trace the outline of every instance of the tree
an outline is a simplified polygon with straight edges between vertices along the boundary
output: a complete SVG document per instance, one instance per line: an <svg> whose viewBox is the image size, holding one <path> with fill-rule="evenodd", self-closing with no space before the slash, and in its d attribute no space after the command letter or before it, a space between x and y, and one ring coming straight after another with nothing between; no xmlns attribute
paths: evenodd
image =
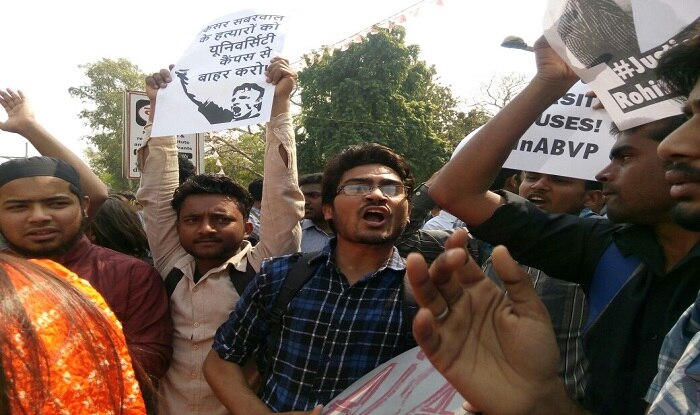
<svg viewBox="0 0 700 415"><path fill-rule="evenodd" d="M210 135L208 145L211 149L209 153L217 152L221 167L215 166L216 158L208 158L205 171L217 173L221 168L226 175L232 178L245 187L253 180L263 177L263 164L265 144L265 128L250 127L246 130L237 128Z"/></svg>
<svg viewBox="0 0 700 415"><path fill-rule="evenodd" d="M302 106L301 123L303 129L297 137L299 169L302 173L322 170L326 161L348 145L369 142L376 142L386 145L406 157L419 181L425 179L445 163L457 142L469 132L461 129L471 128L470 122L475 118L456 110L456 101L449 90L435 81L436 70L418 59L419 46L404 44L405 30L400 27L370 35L362 43L352 44L347 50L325 55L299 73Z"/></svg>
<svg viewBox="0 0 700 415"><path fill-rule="evenodd" d="M526 75L518 73L511 73L498 77L494 76L488 82L481 84L481 89L482 95L481 99L476 102L476 106L487 113L492 116L501 109L517 95L528 83L528 79Z"/></svg>
<svg viewBox="0 0 700 415"><path fill-rule="evenodd" d="M124 91L128 89L137 90L142 90L145 74L140 71L138 67L125 59L112 60L108 59L103 59L95 63L80 65L89 80L88 84L69 88L69 93L89 105L89 109L83 109L78 115L94 131L94 135L85 137L92 146L86 152L90 166L109 187L120 190L124 189L135 190L139 183L123 178L122 169L122 142L124 134L123 111Z"/></svg>

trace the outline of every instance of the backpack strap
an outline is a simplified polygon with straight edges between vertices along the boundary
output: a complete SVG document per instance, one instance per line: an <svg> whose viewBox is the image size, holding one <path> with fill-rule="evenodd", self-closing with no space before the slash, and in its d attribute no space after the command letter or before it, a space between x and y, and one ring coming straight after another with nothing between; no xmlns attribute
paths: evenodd
<svg viewBox="0 0 700 415"><path fill-rule="evenodd" d="M319 255L319 252L312 252L308 253L299 253L291 258L294 263L287 275L281 288L273 304L270 317L270 332L267 342L267 352L266 354L267 364L272 361L272 352L275 346L279 344L281 337L282 323L282 319L290 302L298 292L309 280L315 273L318 267L317 265L312 265L311 260ZM412 322L419 308L406 277L404 275L401 292L403 299L402 304L403 322L403 332L406 333L406 341L410 344L417 345L412 334Z"/></svg>
<svg viewBox="0 0 700 415"><path fill-rule="evenodd" d="M179 283L183 277L183 272L177 268L173 268L167 275L164 281L164 283L168 297L171 297L176 287Z"/></svg>
<svg viewBox="0 0 700 415"><path fill-rule="evenodd" d="M228 270L231 281L234 287L240 296L241 296L250 282L252 281L256 274L256 272L251 265L249 260L247 261L246 270L244 271L240 271L231 265Z"/></svg>
<svg viewBox="0 0 700 415"><path fill-rule="evenodd" d="M311 265L310 261L320 253L318 252L311 252L309 253L299 253L290 258L294 263L287 275L281 288L273 304L270 320L271 326L271 334L270 338L276 340L270 344L275 344L279 338L281 333L281 320L285 312L288 305L297 293L315 273L317 266Z"/></svg>
<svg viewBox="0 0 700 415"><path fill-rule="evenodd" d="M229 276L233 285L237 292L241 295L247 286L252 280L256 273L248 261L245 272L237 270L233 265L228 268ZM164 281L164 283L168 297L171 297L176 287L180 282L185 274L178 268L173 268L167 275Z"/></svg>
<svg viewBox="0 0 700 415"><path fill-rule="evenodd" d="M282 318L289 304L296 294L316 272L317 266L311 265L311 259L317 257L320 251L305 253L298 253L289 258L294 263L285 278L283 284L278 293L273 303L270 316L270 333L267 339L267 349L265 355L266 370L270 370L272 359L272 354L275 347L280 341L281 337L282 323Z"/></svg>

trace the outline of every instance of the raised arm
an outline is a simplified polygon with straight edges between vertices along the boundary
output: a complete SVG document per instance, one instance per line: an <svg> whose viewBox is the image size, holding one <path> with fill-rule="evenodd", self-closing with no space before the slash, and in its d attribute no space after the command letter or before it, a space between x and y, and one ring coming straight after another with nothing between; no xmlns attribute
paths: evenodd
<svg viewBox="0 0 700 415"><path fill-rule="evenodd" d="M492 216L502 201L500 196L488 190L517 141L539 116L546 109L565 93L575 83L578 78L542 37L535 44L535 49L538 72L522 92L518 95L475 134L456 156L445 165L429 190L429 194L436 203L462 220L469 226L478 226Z"/></svg>
<svg viewBox="0 0 700 415"><path fill-rule="evenodd" d="M250 260L253 268L258 271L263 258L298 252L300 248L301 230L299 223L304 213L304 197L298 185L298 181L295 138L291 122L290 107L290 98L297 76L294 70L290 68L287 60L273 57L267 73L267 81L275 86L275 93L272 106L271 120L267 125L266 134L263 189L260 219L260 241L251 251Z"/></svg>
<svg viewBox="0 0 700 415"><path fill-rule="evenodd" d="M88 209L88 216L92 217L108 196L108 190L106 186L84 161L70 150L60 141L46 130L36 119L28 99L20 90L16 91L9 89L0 90L0 103L7 113L8 119L4 122L0 122L0 129L21 135L31 143L41 155L58 158L67 162L76 169L80 176L83 194L89 196L90 202Z"/></svg>
<svg viewBox="0 0 700 415"><path fill-rule="evenodd" d="M172 79L167 68L146 77L146 90L150 103L149 121L146 127L146 133L143 146L139 149L138 156L139 168L141 172L141 179L137 195L138 200L144 208L144 224L155 267L164 278L173 268L176 262L186 254L179 242L176 226L176 214L170 204L173 194L179 183L176 136L158 137L150 137L151 126L155 111L157 90L166 86Z"/></svg>

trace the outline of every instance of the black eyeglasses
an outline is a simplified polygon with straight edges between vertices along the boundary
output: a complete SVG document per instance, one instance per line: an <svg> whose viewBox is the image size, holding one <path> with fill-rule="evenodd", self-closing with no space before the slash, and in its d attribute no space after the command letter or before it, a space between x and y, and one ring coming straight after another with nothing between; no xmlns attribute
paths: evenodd
<svg viewBox="0 0 700 415"><path fill-rule="evenodd" d="M349 196L363 196L368 194L377 188L387 197L391 198L405 196L407 195L407 186L399 184L383 184L379 185L371 184L346 184L339 187L336 195L343 193Z"/></svg>

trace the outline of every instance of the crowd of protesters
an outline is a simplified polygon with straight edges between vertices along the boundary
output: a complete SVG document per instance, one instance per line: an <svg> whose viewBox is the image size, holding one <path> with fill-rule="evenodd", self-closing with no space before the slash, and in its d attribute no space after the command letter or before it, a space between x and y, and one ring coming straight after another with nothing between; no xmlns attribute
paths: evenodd
<svg viewBox="0 0 700 415"><path fill-rule="evenodd" d="M547 413L698 413L700 407L700 157L700 33L662 55L656 70L660 80L685 99L684 113L617 132L609 163L592 181L535 172L503 169L502 163L528 127L579 78L542 37L534 46L539 71L526 87L454 154L452 159L425 183L416 183L406 160L391 148L370 142L348 147L329 160L324 171L299 177L290 100L298 76L285 58L272 58L265 76L275 91L266 131L263 178L244 185L220 174L198 174L178 154L175 137L150 137L158 93L174 79L166 68L147 76L145 86L151 105L144 143L137 153L141 181L137 193L111 192L89 167L35 120L28 98L20 91L0 89L0 103L8 115L0 129L24 136L42 156L10 160L0 165L0 229L6 245L0 256L0 289L3 301L0 317L0 413L79 414L210 414L321 413L322 407L372 369L414 347L421 347L432 364L465 397L464 409L492 414Z"/></svg>

